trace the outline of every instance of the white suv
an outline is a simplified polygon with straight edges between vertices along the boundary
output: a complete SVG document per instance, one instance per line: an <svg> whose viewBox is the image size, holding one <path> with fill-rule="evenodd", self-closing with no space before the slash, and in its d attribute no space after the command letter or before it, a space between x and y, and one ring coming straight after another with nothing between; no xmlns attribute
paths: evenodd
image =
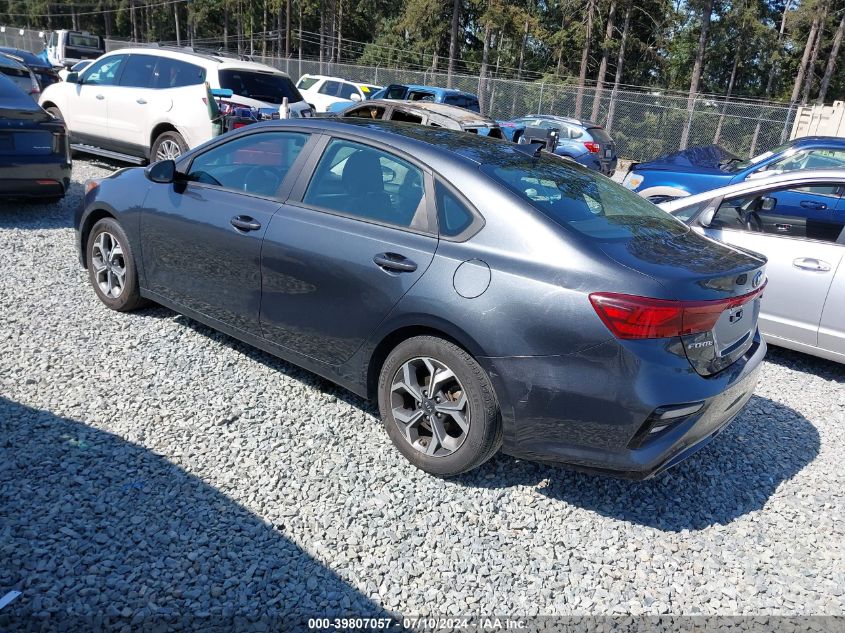
<svg viewBox="0 0 845 633"><path fill-rule="evenodd" d="M308 117L314 115L287 74L269 66L225 57L216 53L202 53L187 49L152 47L115 50L97 59L79 75L71 73L66 81L54 84L45 89L39 100L40 105L56 117L64 120L71 136L72 149L138 163L175 157L212 138L214 133L207 102L206 81L211 88L231 89L234 94L221 105L279 109L284 98L288 99L291 117Z"/></svg>
<svg viewBox="0 0 845 633"><path fill-rule="evenodd" d="M327 112L330 105L339 102L349 103L368 99L382 87L369 84L349 81L341 78L318 75L303 74L297 82L297 87L310 106L319 112Z"/></svg>

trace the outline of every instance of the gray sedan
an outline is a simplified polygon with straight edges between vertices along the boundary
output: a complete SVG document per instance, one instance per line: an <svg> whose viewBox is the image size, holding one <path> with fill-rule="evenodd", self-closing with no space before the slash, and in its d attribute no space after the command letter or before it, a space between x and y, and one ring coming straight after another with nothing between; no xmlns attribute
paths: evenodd
<svg viewBox="0 0 845 633"><path fill-rule="evenodd" d="M662 208L710 237L767 255L769 280L762 306L760 326L768 342L835 361L845 363L845 220L845 170L792 171L779 176L736 184L661 204Z"/></svg>

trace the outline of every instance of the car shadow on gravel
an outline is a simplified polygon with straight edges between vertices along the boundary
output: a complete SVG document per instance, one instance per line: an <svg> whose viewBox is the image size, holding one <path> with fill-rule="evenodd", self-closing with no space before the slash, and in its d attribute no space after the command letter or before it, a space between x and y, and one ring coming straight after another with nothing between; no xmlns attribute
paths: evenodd
<svg viewBox="0 0 845 633"><path fill-rule="evenodd" d="M737 419L707 446L680 464L647 481L632 481L571 471L563 467L531 463L501 454L477 470L460 479L464 485L475 487L508 487L516 485L534 486L544 495L609 517L672 532L703 529L716 524L726 524L748 513L762 509L781 484L793 477L816 458L820 449L820 437L814 425L795 410L760 396L753 396Z"/></svg>
<svg viewBox="0 0 845 633"><path fill-rule="evenodd" d="M348 614L387 617L388 613L285 537L282 525L271 525L198 478L150 450L74 420L56 416L0 397L0 597L15 589L23 594L0 611L0 630L295 630L306 629L308 616Z"/></svg>

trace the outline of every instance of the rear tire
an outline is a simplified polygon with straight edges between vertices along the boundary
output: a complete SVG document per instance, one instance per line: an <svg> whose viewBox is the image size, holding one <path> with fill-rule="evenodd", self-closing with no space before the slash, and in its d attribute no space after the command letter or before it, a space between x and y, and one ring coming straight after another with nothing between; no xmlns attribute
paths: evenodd
<svg viewBox="0 0 845 633"><path fill-rule="evenodd" d="M442 477L450 477L472 470L489 460L502 445L502 423L492 384L483 369L472 356L454 343L432 336L418 336L400 343L387 357L380 372L378 387L378 400L381 417L389 436L396 447L413 465L430 474Z"/></svg>
<svg viewBox="0 0 845 633"><path fill-rule="evenodd" d="M162 133L158 136L151 147L150 162L156 162L162 160L174 160L183 154L188 151L188 147L182 136L178 132L172 131Z"/></svg>
<svg viewBox="0 0 845 633"><path fill-rule="evenodd" d="M109 308L116 311L132 311L148 302L140 296L136 265L133 252L126 234L114 218L104 218L95 223L90 232L86 247L86 258L90 282L99 299Z"/></svg>
<svg viewBox="0 0 845 633"><path fill-rule="evenodd" d="M47 107L45 110L51 115L55 118L64 122L63 116L59 108L54 106Z"/></svg>

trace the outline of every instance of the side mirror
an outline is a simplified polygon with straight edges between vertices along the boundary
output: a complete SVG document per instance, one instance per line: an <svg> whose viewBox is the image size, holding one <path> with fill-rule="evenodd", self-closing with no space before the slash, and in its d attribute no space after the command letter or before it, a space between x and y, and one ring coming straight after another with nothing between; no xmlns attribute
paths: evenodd
<svg viewBox="0 0 845 633"><path fill-rule="evenodd" d="M761 198L760 210L768 212L774 210L777 202L775 198L768 196Z"/></svg>
<svg viewBox="0 0 845 633"><path fill-rule="evenodd" d="M705 228L709 227L711 225L717 209L713 207L709 207L699 216L698 221L699 225Z"/></svg>
<svg viewBox="0 0 845 633"><path fill-rule="evenodd" d="M76 84L81 83L80 81L79 74L78 72L69 72L65 80L68 83L72 83Z"/></svg>
<svg viewBox="0 0 845 633"><path fill-rule="evenodd" d="M174 182L176 177L175 160L169 159L156 162L146 168L145 174L148 179L153 182L163 184L169 184Z"/></svg>
<svg viewBox="0 0 845 633"><path fill-rule="evenodd" d="M359 102L362 100L360 95L357 93L353 93L350 97L350 99L354 102Z"/></svg>

